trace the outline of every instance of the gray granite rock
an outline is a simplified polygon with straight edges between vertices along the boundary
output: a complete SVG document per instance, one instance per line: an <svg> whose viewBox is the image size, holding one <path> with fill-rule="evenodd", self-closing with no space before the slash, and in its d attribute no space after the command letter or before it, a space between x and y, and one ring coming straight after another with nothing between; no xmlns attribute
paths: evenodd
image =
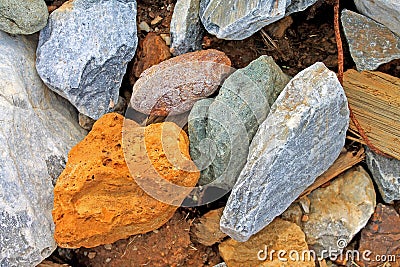
<svg viewBox="0 0 400 267"><path fill-rule="evenodd" d="M0 0L0 30L13 34L31 34L39 31L46 26L47 20L49 15L48 11L47 6L44 0Z"/></svg>
<svg viewBox="0 0 400 267"><path fill-rule="evenodd" d="M121 1L115 0L100 0L96 1L74 0L65 3L50 15L48 25L41 31L37 55L36 67L41 78L51 89L67 99L82 113L94 119L98 119L102 115L110 111L118 101L119 89L128 63L134 56L137 44L136 7L136 0L130 0Z"/></svg>
<svg viewBox="0 0 400 267"><path fill-rule="evenodd" d="M221 230L238 241L245 241L266 226L277 216L284 212L295 199L320 175L329 168L338 156L344 144L349 121L349 112L346 96L334 72L328 70L323 63L316 63L297 74L288 84L274 103L267 118L260 126L251 143L247 162L240 175L229 198L220 222Z"/></svg>
<svg viewBox="0 0 400 267"><path fill-rule="evenodd" d="M349 45L351 55L356 65L358 71L369 70L375 70L382 64L400 58L400 37L395 34L383 25L376 22L375 21L364 16L348 10L343 10L342 12L341 19L345 35Z"/></svg>
<svg viewBox="0 0 400 267"><path fill-rule="evenodd" d="M372 151L366 147L366 161L373 178L377 185L380 193L383 199L387 203L391 203L395 200L400 200L400 161L396 159L392 158L387 158L383 156L377 154Z"/></svg>
<svg viewBox="0 0 400 267"><path fill-rule="evenodd" d="M367 172L360 166L354 167L338 177L327 187L314 190L309 196L311 202L308 220L304 222L302 228L306 235L307 242L317 254L319 256L323 256L321 250L332 251L333 255L337 255L334 250L339 251L348 245L352 239L367 223L369 219L374 212L376 203L376 197L372 181Z"/></svg>
<svg viewBox="0 0 400 267"><path fill-rule="evenodd" d="M56 246L53 236L54 232L54 226L52 217L53 197L53 184L64 168L69 149L83 138L86 132L81 129L77 122L77 112L67 101L51 91L43 84L35 69L35 52L37 41L37 36L24 37L20 36L12 37L5 33L0 31L0 168L0 266L35 266L52 253Z"/></svg>
<svg viewBox="0 0 400 267"><path fill-rule="evenodd" d="M400 36L400 1L396 0L354 0L354 1L359 12L366 16L367 16L384 25L388 28L395 33Z"/></svg>
<svg viewBox="0 0 400 267"><path fill-rule="evenodd" d="M297 0L293 1L289 0L282 1L266 0L251 0L247 1L239 0L226 1L212 0L201 0L200 5L200 17L203 24L207 31L221 39L234 40L241 40L251 36L265 26L270 24L294 12L302 11L316 2L318 0Z"/></svg>
<svg viewBox="0 0 400 267"><path fill-rule="evenodd" d="M178 0L174 8L170 26L171 44L171 51L173 55L180 55L189 52L191 52L202 49L202 40L204 33L204 29L201 23L199 15L200 0Z"/></svg>
<svg viewBox="0 0 400 267"><path fill-rule="evenodd" d="M228 191L232 188L247 159L249 145L259 126L268 115L270 107L283 89L290 79L276 64L271 57L262 56L252 62L245 68L237 70L226 79L214 101L204 100L196 103L190 114L189 119L190 153L192 158L200 170L202 170L199 184L204 185L209 184L215 187L219 187Z"/></svg>

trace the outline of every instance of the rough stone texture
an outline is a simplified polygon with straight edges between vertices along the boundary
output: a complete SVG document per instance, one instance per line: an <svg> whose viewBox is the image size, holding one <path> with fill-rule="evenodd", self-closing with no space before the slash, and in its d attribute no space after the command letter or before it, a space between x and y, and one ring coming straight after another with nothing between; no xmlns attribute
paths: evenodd
<svg viewBox="0 0 400 267"><path fill-rule="evenodd" d="M272 267L279 266L302 267L315 266L314 261L310 260L306 256L304 262L301 257L302 252L309 249L305 240L305 236L300 227L293 223L276 218L273 222L258 233L250 238L247 242L242 243L229 239L223 242L219 245L219 249L221 256L229 267L255 266ZM288 260L286 261L279 260L277 255L279 250L283 250L287 252L287 254L281 257ZM290 251L297 251L299 258L297 261L295 252L292 253L292 259L288 255ZM275 250L275 253L270 257L271 250ZM262 259L258 260L258 255ZM261 254L259 250L263 250ZM265 261L262 257L266 257Z"/></svg>
<svg viewBox="0 0 400 267"><path fill-rule="evenodd" d="M293 202L282 214L281 218L287 221L293 222L294 223L299 226L303 225L302 224L303 211L298 202Z"/></svg>
<svg viewBox="0 0 400 267"><path fill-rule="evenodd" d="M40 30L46 26L47 20L49 15L46 3L42 0L32 0L28 1L24 0L0 0L0 30L13 34L31 34L36 32Z"/></svg>
<svg viewBox="0 0 400 267"><path fill-rule="evenodd" d="M171 44L171 51L174 56L179 55L198 50L202 50L202 42L204 31L204 29L201 23L199 15L200 4L200 0L179 0L175 5L172 17L170 26Z"/></svg>
<svg viewBox="0 0 400 267"><path fill-rule="evenodd" d="M222 52L212 49L188 53L165 61L144 71L133 87L133 91L131 101L131 106L136 110L145 114L150 114L158 116L166 116L169 114L179 114L190 110L196 101L210 95L217 89L221 82L231 71L229 58Z"/></svg>
<svg viewBox="0 0 400 267"><path fill-rule="evenodd" d="M64 168L68 150L84 137L85 132L77 124L77 112L69 103L48 89L42 82L35 69L35 52L37 41L37 36L24 37L20 36L13 37L0 30L0 171L0 266L33 266L38 264L45 258L50 255L56 246L53 236L54 226L51 215L52 204L53 200L52 184Z"/></svg>
<svg viewBox="0 0 400 267"><path fill-rule="evenodd" d="M359 263L362 266L371 267L384 266L385 260L381 261L375 261L378 254L381 257L395 255L395 261L389 259L385 266L400 267L399 257L400 251L400 217L393 207L380 204L378 204L372 217L366 227L362 230L361 235L359 250L361 254L367 251L373 252L369 255L370 261L361 259Z"/></svg>
<svg viewBox="0 0 400 267"><path fill-rule="evenodd" d="M377 185L380 193L383 199L387 203L393 203L394 200L400 200L400 161L396 159L392 158L388 158L377 154L373 152L366 146L366 161L373 178Z"/></svg>
<svg viewBox="0 0 400 267"><path fill-rule="evenodd" d="M209 0L201 0L200 5L200 17L203 24L207 31L220 39L235 40L242 40L249 37L262 28L292 13L304 10L309 6L318 1L316 0L298 0L294 1L288 0L284 1L262 0L252 0L248 1L238 0L229 1Z"/></svg>
<svg viewBox="0 0 400 267"><path fill-rule="evenodd" d="M172 217L177 208L159 201L145 193L138 183L138 179L144 179L156 176L181 186L194 186L199 178L199 174L194 165L185 168L176 168L182 160L190 161L188 150L188 139L186 135L179 127L172 123L165 123L153 124L145 128L139 126L131 120L124 123L124 140L122 140L123 116L112 112L103 116L95 123L92 130L86 138L72 149L69 153L67 165L57 182L54 192L54 204L53 217L56 225L55 236L57 243L62 247L93 247L103 244L108 244L135 234L148 232L160 227ZM134 164L135 170L129 169L126 163L125 159ZM176 150L165 150L171 145L175 145ZM178 195L177 201L183 201L184 196ZM171 158L165 157L168 152Z"/></svg>
<svg viewBox="0 0 400 267"><path fill-rule="evenodd" d="M384 26L360 14L347 10L342 11L341 19L345 35L349 45L351 55L356 65L358 71L369 70L375 70L382 64L400 58L400 37L396 35Z"/></svg>
<svg viewBox="0 0 400 267"><path fill-rule="evenodd" d="M366 16L367 16L384 25L388 28L395 33L400 36L400 2L397 0L356 0L354 1L359 12Z"/></svg>
<svg viewBox="0 0 400 267"><path fill-rule="evenodd" d="M238 179L227 202L221 221L221 230L239 241L245 241L252 235L258 232L289 207L289 206L315 179L329 168L338 156L344 144L349 121L348 103L343 90L335 74L327 69L324 64L318 62L296 75L288 84L274 103L267 118L260 126L250 145L247 162Z"/></svg>
<svg viewBox="0 0 400 267"><path fill-rule="evenodd" d="M40 33L39 45L37 51L37 57L36 66L39 74L44 82L54 91L68 99L80 112L94 119L98 119L102 115L110 111L118 101L119 89L128 63L134 56L137 44L136 21L136 0L121 1L117 0L101 0L97 1L76 0L67 2L50 14L48 25Z"/></svg>
<svg viewBox="0 0 400 267"><path fill-rule="evenodd" d="M199 220L194 222L191 228L191 231L195 240L196 241L206 246L211 246L216 243L222 241L226 236L220 229L219 224L221 216L222 216L223 208L210 211L203 215Z"/></svg>
<svg viewBox="0 0 400 267"><path fill-rule="evenodd" d="M233 186L242 169L246 162L249 145L259 126L266 118L273 103L290 79L275 63L271 57L263 56L252 62L245 68L238 70L226 79L213 103L205 100L196 104L189 116L188 128L190 139L190 148L191 156L202 173L199 183L203 185L209 184L229 191Z"/></svg>
<svg viewBox="0 0 400 267"><path fill-rule="evenodd" d="M374 210L376 203L376 197L372 181L367 172L360 166L354 167L338 177L327 187L314 190L309 196L311 202L309 218L302 226L307 238L307 242L316 252L320 256L321 250L338 250L343 248L343 244L349 244L351 240L367 223Z"/></svg>

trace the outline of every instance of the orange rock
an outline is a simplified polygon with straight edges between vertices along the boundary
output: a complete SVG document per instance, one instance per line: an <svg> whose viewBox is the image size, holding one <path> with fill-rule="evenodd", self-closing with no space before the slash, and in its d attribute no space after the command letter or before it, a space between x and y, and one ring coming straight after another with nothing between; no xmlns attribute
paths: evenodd
<svg viewBox="0 0 400 267"><path fill-rule="evenodd" d="M59 246L71 248L80 247L93 247L103 244L109 244L132 235L151 231L158 228L167 222L173 215L178 207L161 202L145 193L135 180L142 174L148 182L160 180L167 181L184 186L195 186L199 177L199 173L189 156L188 149L188 139L185 133L176 125L172 123L165 123L153 124L145 128L139 126L135 122L126 120L124 126L124 117L115 113L105 115L96 122L88 136L70 151L66 168L60 176L54 190L54 202L53 217L55 224L55 238ZM174 204L180 204L183 200L184 194L177 194ZM130 162L130 168L126 163L124 155ZM190 192L190 188L182 187L187 189L185 193ZM134 168L134 174L128 170ZM121 137L124 130L124 139ZM175 147L179 149L168 150Z"/></svg>

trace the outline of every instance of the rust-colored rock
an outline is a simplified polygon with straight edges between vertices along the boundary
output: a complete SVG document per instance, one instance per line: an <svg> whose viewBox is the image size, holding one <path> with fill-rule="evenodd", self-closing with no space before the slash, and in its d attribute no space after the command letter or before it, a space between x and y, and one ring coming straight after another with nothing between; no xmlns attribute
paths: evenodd
<svg viewBox="0 0 400 267"><path fill-rule="evenodd" d="M359 265L367 267L385 266L398 267L400 266L400 216L393 207L380 204L378 204L372 217L367 225L362 231L359 249L360 255L366 254L367 258L360 257Z"/></svg>
<svg viewBox="0 0 400 267"><path fill-rule="evenodd" d="M151 32L146 35L143 41L139 45L138 54L137 58L134 63L131 73L130 78L131 83L134 84L135 81L140 75L143 71L168 59L171 58L171 54L169 48L166 44L164 40L158 34Z"/></svg>
<svg viewBox="0 0 400 267"><path fill-rule="evenodd" d="M198 221L195 221L191 228L191 232L193 233L195 241L206 246L211 246L216 243L222 241L227 235L220 230L220 220L223 212L223 208L219 208L221 209L212 210L203 215Z"/></svg>
<svg viewBox="0 0 400 267"><path fill-rule="evenodd" d="M255 266L270 267L284 266L291 267L311 267L316 266L312 258L312 254L308 254L308 247L305 240L305 236L300 227L293 223L277 218L267 226L247 241L242 243L231 239L225 241L219 245L219 250L222 257L229 267ZM285 250L286 254L280 256L280 260L277 252L281 250ZM311 255L311 258L307 257Z"/></svg>
<svg viewBox="0 0 400 267"><path fill-rule="evenodd" d="M205 50L188 53L169 59L144 71L134 85L131 101L131 106L136 110L142 113L160 116L166 116L170 114L179 114L190 110L195 102L200 99L211 95L218 87L226 76L232 72L230 59L222 52L213 49Z"/></svg>
<svg viewBox="0 0 400 267"><path fill-rule="evenodd" d="M59 246L71 248L78 247L92 247L104 244L109 244L134 234L145 233L158 228L167 222L173 215L178 207L163 203L145 193L138 185L135 180L140 173L149 179L159 179L183 186L194 186L199 178L199 173L191 163L188 151L188 139L186 135L179 127L172 123L165 123L153 124L145 128L138 126L135 122L128 120L124 123L124 117L115 113L103 115L95 124L87 137L70 151L66 168L60 176L54 190L54 202L53 217L55 224L55 238ZM130 172L124 157L124 152L137 163L134 174ZM176 204L183 200L183 194L177 196ZM122 130L129 138L123 140ZM132 136L135 143L129 143ZM171 147L178 149L165 151ZM172 157L166 158L165 153Z"/></svg>

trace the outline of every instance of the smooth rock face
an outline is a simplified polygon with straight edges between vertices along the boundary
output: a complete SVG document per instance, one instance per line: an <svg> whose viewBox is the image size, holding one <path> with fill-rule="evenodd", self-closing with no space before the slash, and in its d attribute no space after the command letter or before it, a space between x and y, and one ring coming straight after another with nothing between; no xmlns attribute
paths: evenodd
<svg viewBox="0 0 400 267"><path fill-rule="evenodd" d="M131 235L148 232L157 229L170 219L178 207L163 203L149 195L138 185L139 180L149 179L154 182L153 178L156 177L184 187L196 185L200 174L190 160L188 148L188 139L185 133L176 125L168 122L150 125L146 128L140 127L134 122L128 120L124 122L124 117L114 112L103 116L95 123L92 130L87 137L70 151L66 168L58 179L54 192L54 205L53 216L55 224L55 238L60 247L93 247L103 244L109 244ZM185 196L177 195L177 206ZM129 169L126 162L132 164ZM152 184L156 191L156 184ZM124 130L124 139L121 138Z"/></svg>
<svg viewBox="0 0 400 267"><path fill-rule="evenodd" d="M204 31L204 29L201 23L199 15L200 4L200 0L178 0L175 6L172 17L170 26L171 44L171 48L172 54L176 56L190 52L196 51L202 49L202 42Z"/></svg>
<svg viewBox="0 0 400 267"><path fill-rule="evenodd" d="M305 236L301 229L296 224L276 218L274 221L258 233L250 238L247 242L241 243L231 239L226 240L219 245L219 249L221 256L229 267L256 266L264 267L285 266L289 266L308 267L315 266L313 258L308 259L307 253L304 259L300 256L309 249L305 240ZM287 252L282 258L286 259L288 261L283 261L278 258L278 251L283 250ZM290 251L292 258L288 257ZM275 253L270 254L274 249ZM296 259L296 251L298 257Z"/></svg>
<svg viewBox="0 0 400 267"><path fill-rule="evenodd" d="M400 58L400 37L395 34L383 25L376 22L375 21L364 16L348 10L343 10L342 12L341 19L345 35L349 45L351 55L356 65L358 71L369 70L375 70L382 64Z"/></svg>
<svg viewBox="0 0 400 267"><path fill-rule="evenodd" d="M98 119L102 115L112 110L118 99L120 85L128 63L134 56L137 44L136 21L136 0L117 1L119 0L98 1L75 0L67 2L50 14L48 25L41 31L37 55L36 67L41 78L51 89L67 99L82 113L94 119Z"/></svg>
<svg viewBox="0 0 400 267"><path fill-rule="evenodd" d="M13 34L31 34L36 32L40 30L46 26L47 20L49 15L46 3L42 0L0 0L0 30Z"/></svg>
<svg viewBox="0 0 400 267"><path fill-rule="evenodd" d="M351 240L367 223L375 208L376 202L376 197L372 181L367 172L360 166L354 167L338 177L328 187L316 189L308 196L311 201L309 219L304 223L302 228L306 235L307 242L316 252L320 256L322 250L339 250L345 247L339 247L345 244L349 244Z"/></svg>
<svg viewBox="0 0 400 267"><path fill-rule="evenodd" d="M383 199L387 203L391 203L395 200L400 200L400 161L396 159L392 158L391 159L374 153L370 149L366 148L366 160L369 170L371 171L372 177L375 181L378 187L380 193Z"/></svg>
<svg viewBox="0 0 400 267"><path fill-rule="evenodd" d="M142 113L160 116L174 115L183 113L191 109L195 102L202 98L209 96L217 89L223 79L232 71L229 58L222 52L212 49L184 54L167 60L144 71L133 87L133 91L130 105L136 110Z"/></svg>
<svg viewBox="0 0 400 267"><path fill-rule="evenodd" d="M386 263L393 267L399 267L400 265L398 258L400 251L400 216L393 207L383 205L379 203L376 208L374 213L366 227L362 230L359 248L360 254L370 251L369 257L370 261L361 258L360 266L373 267L384 266L385 261L374 261L377 255L385 255L388 262ZM389 260L388 256L396 255L394 259Z"/></svg>
<svg viewBox="0 0 400 267"><path fill-rule="evenodd" d="M259 126L266 118L273 103L290 79L275 63L271 57L262 56L252 62L245 68L238 70L226 79L214 101L207 107L202 106L212 100L198 101L190 114L188 125L190 140L190 147L191 155L196 164L202 171L199 183L205 185L210 183L214 186L230 191L246 162L249 145Z"/></svg>
<svg viewBox="0 0 400 267"><path fill-rule="evenodd" d="M288 84L274 103L267 118L260 126L250 145L247 162L238 179L229 198L221 220L221 230L239 241L245 241L252 235L258 232L289 207L292 202L320 175L329 168L338 156L344 144L349 121L349 111L346 97L342 88L334 73L326 68L323 63L316 63L295 76Z"/></svg>
<svg viewBox="0 0 400 267"><path fill-rule="evenodd" d="M399 36L400 36L400 2L396 0L356 0L354 1L359 12L366 16L367 16L380 23L384 25Z"/></svg>
<svg viewBox="0 0 400 267"><path fill-rule="evenodd" d="M200 17L203 24L207 31L220 39L235 40L242 40L249 37L262 28L294 12L302 11L316 2L317 0L276 1L270 0L252 0L248 1L240 0L227 1L211 0L201 0L200 5Z"/></svg>
<svg viewBox="0 0 400 267"><path fill-rule="evenodd" d="M33 266L38 264L52 253L56 246L53 236L54 226L51 215L53 199L53 184L64 168L69 149L83 138L85 133L79 126L77 122L77 112L69 103L48 89L42 82L35 69L35 51L37 43L36 36L23 37L19 36L13 37L0 30L0 170L0 266Z"/></svg>

